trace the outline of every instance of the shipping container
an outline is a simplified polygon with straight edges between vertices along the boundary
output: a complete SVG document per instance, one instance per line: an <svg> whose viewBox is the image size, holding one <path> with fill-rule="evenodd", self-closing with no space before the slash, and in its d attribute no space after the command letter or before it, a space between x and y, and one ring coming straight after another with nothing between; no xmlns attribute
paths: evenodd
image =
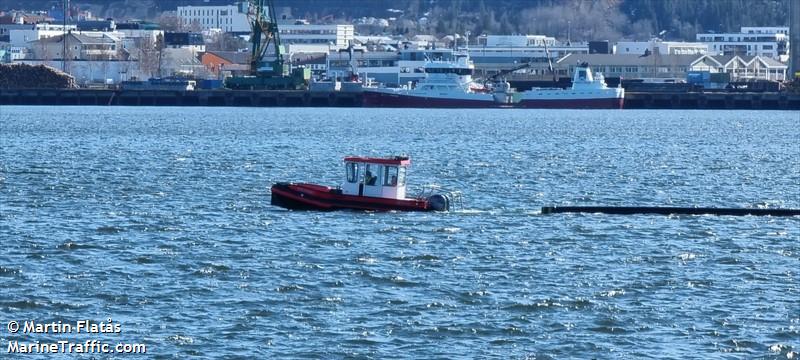
<svg viewBox="0 0 800 360"><path fill-rule="evenodd" d="M710 72L706 71L688 71L686 79L688 83L693 84L704 84L710 82Z"/></svg>
<svg viewBox="0 0 800 360"><path fill-rule="evenodd" d="M710 76L710 82L715 83L729 83L730 81L730 74L728 73L711 73Z"/></svg>

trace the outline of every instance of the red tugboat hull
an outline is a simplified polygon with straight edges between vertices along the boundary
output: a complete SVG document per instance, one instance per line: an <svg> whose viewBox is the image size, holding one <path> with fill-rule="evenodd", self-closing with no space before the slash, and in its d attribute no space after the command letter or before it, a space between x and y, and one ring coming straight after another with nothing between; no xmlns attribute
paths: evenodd
<svg viewBox="0 0 800 360"><path fill-rule="evenodd" d="M362 210L387 211L393 210L404 211L434 211L426 199L391 199L343 194L338 189L314 184L300 183L278 183L271 186L271 204L289 209L300 210L316 210L327 211L347 209Z"/></svg>

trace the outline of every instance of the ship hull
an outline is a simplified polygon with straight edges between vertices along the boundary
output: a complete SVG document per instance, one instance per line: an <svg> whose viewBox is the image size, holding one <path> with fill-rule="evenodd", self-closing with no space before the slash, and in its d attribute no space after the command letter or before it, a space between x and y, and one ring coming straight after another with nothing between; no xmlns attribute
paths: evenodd
<svg viewBox="0 0 800 360"><path fill-rule="evenodd" d="M563 109L622 109L624 104L624 98L604 98L582 99L526 99L522 98L517 105L517 107L524 108L540 108Z"/></svg>
<svg viewBox="0 0 800 360"><path fill-rule="evenodd" d="M593 98L522 98L519 102L512 104L502 104L490 99L471 99L467 97L437 97L398 93L392 93L372 91L366 91L362 94L364 107L425 108L497 108L501 107L526 108L573 109L622 109L624 104L624 97Z"/></svg>
<svg viewBox="0 0 800 360"><path fill-rule="evenodd" d="M363 99L363 105L366 107L385 107L408 108L494 108L500 105L490 97L484 98L454 97L436 97L398 93L392 93L369 91L364 91L362 95ZM485 95L483 94L474 94L475 95Z"/></svg>
<svg viewBox="0 0 800 360"><path fill-rule="evenodd" d="M271 204L293 210L309 210L328 211L348 209L357 210L388 211L394 210L401 211L433 211L426 200L414 199L391 199L343 194L335 189L325 186L311 184L279 183L273 185L271 189Z"/></svg>

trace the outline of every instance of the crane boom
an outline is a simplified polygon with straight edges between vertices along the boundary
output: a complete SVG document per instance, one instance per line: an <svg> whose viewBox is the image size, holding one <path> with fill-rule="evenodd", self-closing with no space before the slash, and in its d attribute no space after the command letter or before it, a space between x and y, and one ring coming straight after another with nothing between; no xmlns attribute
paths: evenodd
<svg viewBox="0 0 800 360"><path fill-rule="evenodd" d="M268 9L266 13L264 12L265 0L251 0L249 1L252 32L251 37L251 57L250 62L252 74L257 74L262 66L262 60L269 48L270 43L273 44L275 59L271 66L273 73L285 75L284 66L284 60L274 7L274 2L271 0L266 1Z"/></svg>
<svg viewBox="0 0 800 360"><path fill-rule="evenodd" d="M530 62L513 68L500 71L497 73L489 77L488 80L494 81L501 77L514 72L520 70L527 68L531 66Z"/></svg>
<svg viewBox="0 0 800 360"><path fill-rule="evenodd" d="M269 21L271 26L271 33L273 34L275 53L276 60L275 67L282 69L284 62L284 56L282 47L282 43L280 39L280 33L278 29L277 18L275 11L274 0L267 0L268 2Z"/></svg>
<svg viewBox="0 0 800 360"><path fill-rule="evenodd" d="M248 18L251 24L251 41L250 76L233 75L224 81L227 88L239 90L280 90L285 89L298 90L307 88L312 73L309 68L300 68L290 69L286 63L278 29L277 19L273 0L248 0ZM263 59L272 44L274 59L266 64ZM268 69L263 70L264 64ZM264 10L266 4L268 11Z"/></svg>

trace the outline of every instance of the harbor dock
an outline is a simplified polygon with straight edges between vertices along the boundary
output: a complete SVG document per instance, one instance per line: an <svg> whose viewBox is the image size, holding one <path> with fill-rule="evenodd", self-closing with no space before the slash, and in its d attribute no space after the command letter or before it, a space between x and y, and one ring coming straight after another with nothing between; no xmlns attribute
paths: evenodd
<svg viewBox="0 0 800 360"><path fill-rule="evenodd" d="M190 91L168 90L121 90L99 89L0 89L0 105L86 105L109 106L117 105L126 106L223 106L248 107L362 107L362 94L357 92L340 92L336 91L320 92L301 90L196 90ZM652 92L626 92L624 104L624 109L716 109L759 110L800 110L800 94L785 92L688 92L684 93Z"/></svg>
<svg viewBox="0 0 800 360"><path fill-rule="evenodd" d="M247 107L361 107L361 94L344 92L316 92L300 90L263 91L255 90L195 90L191 91L169 90L120 90L68 89L22 89L16 90L0 89L0 105L93 105L110 106L114 105L129 106L224 106Z"/></svg>

